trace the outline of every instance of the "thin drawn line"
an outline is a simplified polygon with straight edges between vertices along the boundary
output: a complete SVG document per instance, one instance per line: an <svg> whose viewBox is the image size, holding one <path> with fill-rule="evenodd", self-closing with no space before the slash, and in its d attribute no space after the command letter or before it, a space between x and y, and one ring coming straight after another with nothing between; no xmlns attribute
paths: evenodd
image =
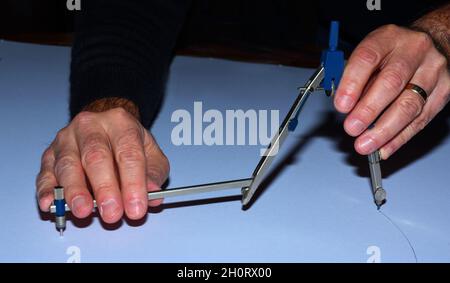
<svg viewBox="0 0 450 283"><path fill-rule="evenodd" d="M413 253L414 257L416 263L418 263L418 261L416 253L414 248L411 242L407 236L397 224L388 216L380 210L379 211L389 222L393 224L393 225L403 236L407 241L407 242L411 249Z"/></svg>

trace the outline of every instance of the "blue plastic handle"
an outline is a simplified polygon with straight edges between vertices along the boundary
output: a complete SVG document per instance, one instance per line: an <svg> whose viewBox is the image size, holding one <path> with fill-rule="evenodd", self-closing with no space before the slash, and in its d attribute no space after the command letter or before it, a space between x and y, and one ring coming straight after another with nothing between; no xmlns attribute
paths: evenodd
<svg viewBox="0 0 450 283"><path fill-rule="evenodd" d="M330 26L329 43L329 49L322 51L322 57L321 61L324 68L325 74L324 80L322 82L321 86L327 91L331 92L333 87L336 89L341 79L344 68L344 55L342 51L338 50L339 28L339 22L335 21L332 21Z"/></svg>
<svg viewBox="0 0 450 283"><path fill-rule="evenodd" d="M328 92L332 92L333 88L336 89L341 79L344 67L344 55L342 51L338 50L339 32L339 22L335 21L332 21L330 26L329 43L329 47L322 52L321 65L324 69L324 78L320 85L324 90ZM290 121L289 126L289 131L294 131L298 123L298 117L300 110L300 108L297 112L295 117Z"/></svg>

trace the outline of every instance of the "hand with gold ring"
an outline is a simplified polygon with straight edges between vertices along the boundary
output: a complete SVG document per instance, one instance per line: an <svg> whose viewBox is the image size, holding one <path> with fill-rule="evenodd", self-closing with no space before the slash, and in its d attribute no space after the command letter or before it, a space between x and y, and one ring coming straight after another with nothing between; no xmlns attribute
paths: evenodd
<svg viewBox="0 0 450 283"><path fill-rule="evenodd" d="M392 25L388 25L380 28L369 34L356 48L349 59L339 86L336 92L334 103L337 110L342 113L348 113L344 125L345 132L356 138L354 147L359 154L367 155L379 149L383 160L390 156L422 129L443 109L450 99L450 77L448 67L448 59L449 53L448 46L436 46L437 39L424 32ZM445 36L447 41L450 34L450 27L447 27ZM450 5L443 8L445 12L450 12ZM368 127L376 120L376 124L373 128ZM444 26L450 24L445 22Z"/></svg>

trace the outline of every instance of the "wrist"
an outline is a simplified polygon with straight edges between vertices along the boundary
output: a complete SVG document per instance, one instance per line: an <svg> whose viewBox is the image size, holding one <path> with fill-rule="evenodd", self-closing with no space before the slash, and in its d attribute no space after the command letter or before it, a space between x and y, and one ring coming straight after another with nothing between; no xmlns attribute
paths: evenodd
<svg viewBox="0 0 450 283"><path fill-rule="evenodd" d="M450 4L448 4L431 12L425 15L417 20L412 24L410 28L414 30L427 33L432 39L437 50L441 52L447 59L447 60L450 65Z"/></svg>
<svg viewBox="0 0 450 283"><path fill-rule="evenodd" d="M118 97L108 97L104 98L98 99L83 107L82 111L98 112L102 112L110 110L116 108L121 107L133 115L136 119L140 121L139 109L136 104L129 100L124 98Z"/></svg>

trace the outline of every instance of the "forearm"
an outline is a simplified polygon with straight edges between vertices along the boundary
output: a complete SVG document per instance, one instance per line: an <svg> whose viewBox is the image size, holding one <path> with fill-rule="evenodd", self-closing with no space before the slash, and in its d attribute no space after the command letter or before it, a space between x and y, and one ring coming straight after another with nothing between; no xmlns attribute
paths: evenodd
<svg viewBox="0 0 450 283"><path fill-rule="evenodd" d="M70 78L71 88L70 110L72 118L83 110L97 111L101 109L106 110L120 106L130 111L136 112L143 125L148 128L153 121L163 95L164 83L175 43L189 6L189 1L154 0L148 1L126 0L112 0L107 2L98 0L89 0L77 17L75 39L72 51L71 74Z"/></svg>
<svg viewBox="0 0 450 283"><path fill-rule="evenodd" d="M419 19L413 23L412 28L416 30L424 32L431 36L434 42L437 49L447 58L447 63L448 61L450 65L450 3L449 3L427 14Z"/></svg>

